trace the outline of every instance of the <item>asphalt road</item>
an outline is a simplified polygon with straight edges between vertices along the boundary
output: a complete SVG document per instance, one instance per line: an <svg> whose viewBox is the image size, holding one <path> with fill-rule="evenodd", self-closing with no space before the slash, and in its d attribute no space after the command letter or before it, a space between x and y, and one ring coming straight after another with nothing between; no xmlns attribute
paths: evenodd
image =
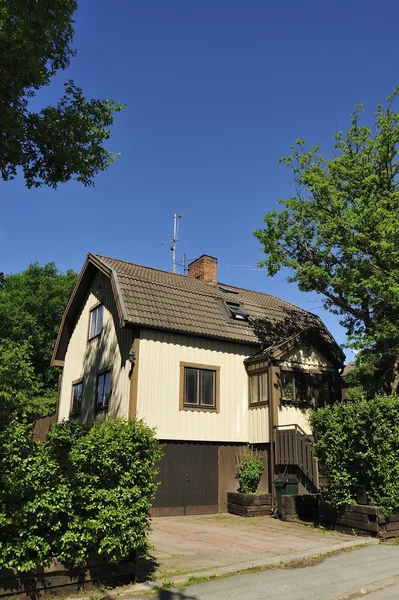
<svg viewBox="0 0 399 600"><path fill-rule="evenodd" d="M399 546L375 545L333 556L314 566L305 568L268 570L263 572L234 576L195 585L179 590L160 590L156 597L160 600L261 600L265 599L322 600L330 600L364 598L368 600L399 600Z"/></svg>

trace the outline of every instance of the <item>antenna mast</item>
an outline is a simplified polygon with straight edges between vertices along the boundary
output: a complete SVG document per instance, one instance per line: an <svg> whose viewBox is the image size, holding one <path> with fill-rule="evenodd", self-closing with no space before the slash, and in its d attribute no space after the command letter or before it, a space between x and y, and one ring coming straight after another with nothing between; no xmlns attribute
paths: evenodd
<svg viewBox="0 0 399 600"><path fill-rule="evenodd" d="M178 240L178 233L179 221L182 217L182 215L178 213L174 213L174 224L173 231L172 248L171 246L172 254L172 271L173 273L177 273L176 249L176 245Z"/></svg>
<svg viewBox="0 0 399 600"><path fill-rule="evenodd" d="M170 243L172 244L170 248L172 252L172 273L178 273L177 267L182 264L177 262L176 252L177 242L185 243L178 237L180 220L185 216L191 213L191 211L184 213L174 213L173 231L173 235L172 239L166 242L162 242L162 246Z"/></svg>

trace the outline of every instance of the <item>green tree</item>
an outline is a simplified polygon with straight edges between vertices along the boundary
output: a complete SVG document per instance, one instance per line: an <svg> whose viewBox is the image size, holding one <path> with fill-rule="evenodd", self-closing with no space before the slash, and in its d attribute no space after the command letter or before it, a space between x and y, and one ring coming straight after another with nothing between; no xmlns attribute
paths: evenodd
<svg viewBox="0 0 399 600"><path fill-rule="evenodd" d="M74 179L86 185L92 185L94 176L109 166L117 156L103 146L109 137L114 113L123 109L122 105L111 100L86 100L81 89L71 80L65 83L65 93L56 106L47 106L37 113L29 110L29 101L40 88L49 85L51 79L58 71L66 69L75 53L71 46L73 35L73 15L77 8L77 0L52 0L28 2L24 0L1 0L0 8L0 176L6 181L14 178L21 168L27 187L49 186L56 188L58 184Z"/></svg>
<svg viewBox="0 0 399 600"><path fill-rule="evenodd" d="M37 379L36 386L41 389L56 389L59 371L50 367L50 361L58 328L65 308L77 279L76 273L70 270L63 274L58 271L54 263L49 263L44 266L34 263L21 273L5 275L3 284L0 288L0 347L7 340L14 342L13 352L18 352L14 345L18 345L20 354L25 357L26 364L30 363L34 374ZM18 383L17 375L14 381L14 388ZM11 352L11 347L7 347L6 351Z"/></svg>
<svg viewBox="0 0 399 600"><path fill-rule="evenodd" d="M272 276L282 269L289 269L288 281L297 283L299 289L306 292L313 291L324 297L324 308L340 316L341 323L347 330L349 346L360 351L358 364L364 375L380 376L381 387L393 392L399 388L399 220L397 216L399 208L399 113L392 107L399 94L398 88L388 97L386 106L378 105L373 126L369 126L362 121L362 105L357 106L353 113L349 130L334 135L334 150L330 158L325 158L320 152L319 146L306 146L304 140L298 140L291 148L291 155L279 159L292 169L295 185L295 195L278 201L283 205L282 211L273 210L264 217L265 227L255 232L267 257L261 264L266 267L268 274Z"/></svg>

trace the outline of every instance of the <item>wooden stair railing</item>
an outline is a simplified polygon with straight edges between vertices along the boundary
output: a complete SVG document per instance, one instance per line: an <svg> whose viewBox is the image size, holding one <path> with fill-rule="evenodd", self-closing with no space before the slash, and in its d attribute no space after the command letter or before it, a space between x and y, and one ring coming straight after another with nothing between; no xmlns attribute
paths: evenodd
<svg viewBox="0 0 399 600"><path fill-rule="evenodd" d="M275 427L276 431L276 464L282 466L296 466L302 471L318 491L319 488L319 479L318 464L314 456L313 444L312 440L303 430L299 425L295 424L289 425L280 425Z"/></svg>

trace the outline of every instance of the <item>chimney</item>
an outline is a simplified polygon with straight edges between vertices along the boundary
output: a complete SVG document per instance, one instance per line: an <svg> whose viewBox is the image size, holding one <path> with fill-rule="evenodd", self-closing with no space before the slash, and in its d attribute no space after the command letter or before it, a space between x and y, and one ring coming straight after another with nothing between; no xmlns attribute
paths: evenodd
<svg viewBox="0 0 399 600"><path fill-rule="evenodd" d="M199 280L205 283L217 285L217 259L211 256L204 254L198 258L188 265L188 276Z"/></svg>

